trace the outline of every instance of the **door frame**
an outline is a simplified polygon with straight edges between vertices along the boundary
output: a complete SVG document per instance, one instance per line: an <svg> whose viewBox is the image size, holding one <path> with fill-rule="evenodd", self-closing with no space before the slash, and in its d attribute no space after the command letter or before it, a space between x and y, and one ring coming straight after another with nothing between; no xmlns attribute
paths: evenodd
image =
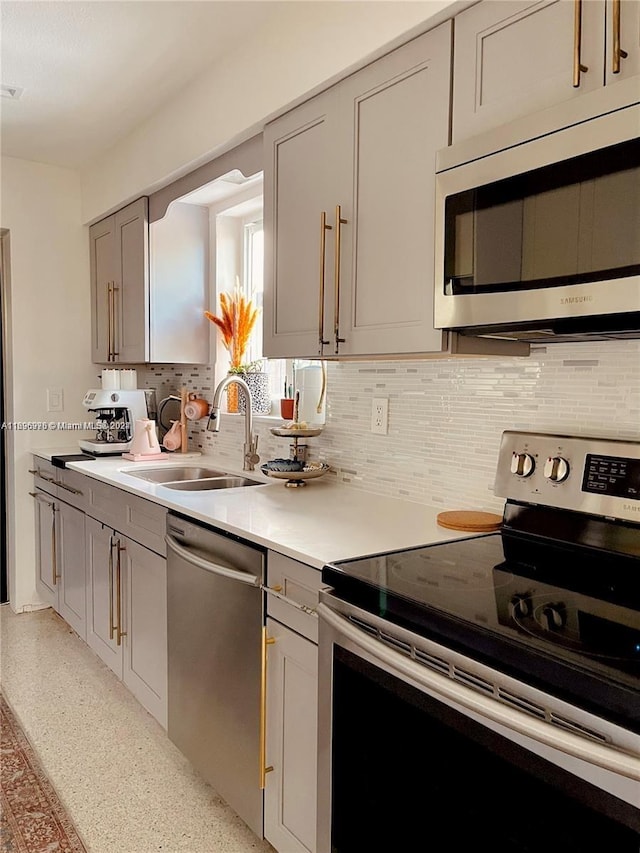
<svg viewBox="0 0 640 853"><path fill-rule="evenodd" d="M2 495L2 501L0 505L0 569L1 603L10 602L13 582L9 568L15 564L15 547L12 532L15 528L15 501L9 491L9 484L15 482L14 473L14 435L12 430L4 428L0 430L0 491ZM13 406L13 377L11 367L12 340L11 323L10 232L5 228L0 228L0 420L0 424L12 420Z"/></svg>

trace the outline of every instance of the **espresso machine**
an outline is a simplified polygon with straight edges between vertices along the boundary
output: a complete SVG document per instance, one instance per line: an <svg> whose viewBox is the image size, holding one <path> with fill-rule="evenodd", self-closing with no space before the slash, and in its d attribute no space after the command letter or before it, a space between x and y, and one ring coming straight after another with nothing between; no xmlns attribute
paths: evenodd
<svg viewBox="0 0 640 853"><path fill-rule="evenodd" d="M98 456L118 455L129 451L136 420L149 418L155 420L156 412L155 391L142 389L130 390L120 390L92 389L87 391L82 401L85 408L95 414L96 435L94 439L84 439L79 442L80 448L87 453Z"/></svg>

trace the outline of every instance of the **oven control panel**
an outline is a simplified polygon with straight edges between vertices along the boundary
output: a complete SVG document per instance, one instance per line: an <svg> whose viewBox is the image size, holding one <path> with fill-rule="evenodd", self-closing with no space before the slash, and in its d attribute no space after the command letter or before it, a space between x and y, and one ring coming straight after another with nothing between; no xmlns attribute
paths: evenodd
<svg viewBox="0 0 640 853"><path fill-rule="evenodd" d="M640 441L636 442L601 438L515 431L504 431L502 438L493 493L499 496L528 503L568 509L640 523Z"/></svg>

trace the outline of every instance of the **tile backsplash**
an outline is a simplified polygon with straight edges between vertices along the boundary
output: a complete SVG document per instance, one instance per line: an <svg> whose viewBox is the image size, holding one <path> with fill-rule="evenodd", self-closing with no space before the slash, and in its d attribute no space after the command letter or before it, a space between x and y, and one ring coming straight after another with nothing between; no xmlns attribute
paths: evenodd
<svg viewBox="0 0 640 853"><path fill-rule="evenodd" d="M350 487L449 509L458 508L501 511L503 501L493 495L493 481L502 431L508 429L611 437L640 440L640 340L563 344L534 348L529 358L479 358L328 363L327 419L321 435L308 439L309 457L328 461L339 480ZM138 371L139 387L156 388L158 401L184 386L211 401L214 389L213 367L153 365ZM225 415L219 434L206 433L206 419L189 424L189 448L212 453L236 468L241 466L245 424L243 415ZM269 430L282 419L256 416L254 420L262 461L289 456L289 439L274 437ZM386 397L389 401L389 427L387 436L370 433L372 397Z"/></svg>

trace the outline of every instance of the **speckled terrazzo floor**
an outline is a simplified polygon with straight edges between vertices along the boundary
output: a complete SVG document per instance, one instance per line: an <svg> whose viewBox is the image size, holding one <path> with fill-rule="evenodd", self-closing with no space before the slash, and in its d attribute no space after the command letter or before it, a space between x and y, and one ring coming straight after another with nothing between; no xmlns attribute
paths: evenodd
<svg viewBox="0 0 640 853"><path fill-rule="evenodd" d="M144 710L103 663L51 609L16 615L5 605L0 606L0 678L4 694L20 720L46 772L91 853L275 853L270 845L257 838L191 767L153 717Z"/></svg>

